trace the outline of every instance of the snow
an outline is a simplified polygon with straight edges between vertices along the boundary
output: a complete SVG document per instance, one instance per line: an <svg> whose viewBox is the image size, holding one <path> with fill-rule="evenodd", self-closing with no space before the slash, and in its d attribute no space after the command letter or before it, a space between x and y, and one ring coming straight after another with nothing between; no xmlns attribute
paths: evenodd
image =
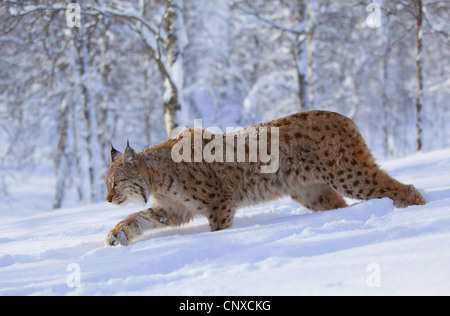
<svg viewBox="0 0 450 316"><path fill-rule="evenodd" d="M44 212L32 212L29 201L23 201L24 208L17 207L1 217L0 228L0 295L261 295L450 295L450 290L450 149L380 163L389 173L401 181L414 184L422 192L429 203L424 206L414 206L404 209L395 208L390 200L352 201L352 205L344 209L313 214L288 198L239 210L233 228L211 234L206 219L199 217L189 224L179 228L167 228L146 233L141 239L127 247L105 247L103 243L107 233L119 221L138 208L121 208L104 203Z"/></svg>

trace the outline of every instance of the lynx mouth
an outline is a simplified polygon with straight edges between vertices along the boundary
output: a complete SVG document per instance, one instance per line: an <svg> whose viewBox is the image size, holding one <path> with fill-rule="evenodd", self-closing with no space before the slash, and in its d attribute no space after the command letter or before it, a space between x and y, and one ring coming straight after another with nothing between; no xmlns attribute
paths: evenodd
<svg viewBox="0 0 450 316"><path fill-rule="evenodd" d="M113 200L114 204L122 206L124 206L124 202L126 206L127 202L127 199L123 199L123 200L118 201L114 201Z"/></svg>

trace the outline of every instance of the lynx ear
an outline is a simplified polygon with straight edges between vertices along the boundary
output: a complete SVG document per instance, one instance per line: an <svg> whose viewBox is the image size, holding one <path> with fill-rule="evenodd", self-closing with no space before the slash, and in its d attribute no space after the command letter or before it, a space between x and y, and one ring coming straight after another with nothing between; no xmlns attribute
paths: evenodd
<svg viewBox="0 0 450 316"><path fill-rule="evenodd" d="M135 151L129 146L129 142L127 139L127 146L124 153L124 159L125 163L131 166L135 166L137 161L137 156Z"/></svg>
<svg viewBox="0 0 450 316"><path fill-rule="evenodd" d="M113 147L112 142L111 145L111 164L115 162L116 160L122 156L122 153L118 151Z"/></svg>

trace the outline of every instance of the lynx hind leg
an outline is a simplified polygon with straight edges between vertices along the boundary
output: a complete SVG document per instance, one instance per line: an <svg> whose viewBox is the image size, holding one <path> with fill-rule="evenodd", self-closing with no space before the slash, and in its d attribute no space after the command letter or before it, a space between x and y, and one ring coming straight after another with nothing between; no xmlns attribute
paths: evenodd
<svg viewBox="0 0 450 316"><path fill-rule="evenodd" d="M352 178L347 181L338 183L337 190L342 194L352 198L363 200L386 198L386 197L392 199L396 207L403 208L413 205L422 205L426 204L426 201L418 190L414 186L403 184L389 176L386 172L380 169L375 163L371 168L363 168L352 173L351 172Z"/></svg>
<svg viewBox="0 0 450 316"><path fill-rule="evenodd" d="M325 184L317 183L316 184L304 185L299 185L290 195L292 199L309 209L313 211L325 211L334 209L343 208L347 206L347 204L343 198L335 191L329 186Z"/></svg>
<svg viewBox="0 0 450 316"><path fill-rule="evenodd" d="M394 202L394 205L398 207L403 208L414 205L423 205L427 204L427 202L420 192L412 185L404 185L404 189L400 192L398 194L396 198L392 198Z"/></svg>
<svg viewBox="0 0 450 316"><path fill-rule="evenodd" d="M368 147L354 122L346 118L338 117L340 121L335 122L338 127L336 141L330 144L330 149L323 153L327 159L328 173L322 176L323 180L341 194L356 199L365 200L388 197L393 200L396 207L406 207L410 205L422 205L426 203L425 199L422 196L413 186L408 186L401 183L392 178L377 165Z"/></svg>

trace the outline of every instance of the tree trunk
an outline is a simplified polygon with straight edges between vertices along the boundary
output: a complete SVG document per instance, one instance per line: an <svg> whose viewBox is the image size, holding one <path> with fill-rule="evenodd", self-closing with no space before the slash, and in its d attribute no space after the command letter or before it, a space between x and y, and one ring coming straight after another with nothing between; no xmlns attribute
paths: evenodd
<svg viewBox="0 0 450 316"><path fill-rule="evenodd" d="M381 91L381 97L383 117L382 127L383 133L383 139L384 157L386 158L394 154L391 149L392 137L391 133L393 133L390 122L391 122L390 112L392 109L390 105L387 88L388 84L388 71L389 53L388 48L382 58L382 75L381 79L382 81L381 86L382 84Z"/></svg>
<svg viewBox="0 0 450 316"><path fill-rule="evenodd" d="M87 64L86 59L87 53L87 49L84 36L84 28L73 28L74 35L73 46L74 44L75 78L75 83L81 91L81 99L82 103L81 108L81 116L84 121L86 127L84 130L83 137L86 143L86 148L88 159L88 167L87 165L89 180L90 190L89 194L91 203L96 201L96 189L94 157L92 132L94 128L92 124L95 122L94 113L90 99L90 94L88 88L85 83L83 78L86 72Z"/></svg>
<svg viewBox="0 0 450 316"><path fill-rule="evenodd" d="M102 61L99 71L101 78L102 89L99 91L100 95L100 101L98 104L96 113L97 135L97 139L100 149L100 160L99 168L100 172L95 173L98 183L102 184L104 175L110 164L110 143L107 139L112 139L111 130L108 123L109 114L112 109L110 104L108 104L110 100L109 98L111 82L110 76L113 69L110 63L109 55L110 47L110 42L107 33L110 29L113 20L109 17L105 16L100 20L102 24L102 32L100 36L101 41L99 47L101 51ZM101 200L106 194L106 188L104 185L100 185L97 190Z"/></svg>
<svg viewBox="0 0 450 316"><path fill-rule="evenodd" d="M152 104L149 104L148 106L144 108L144 114L143 112L144 120L145 132L144 130L146 144L149 145L151 144L151 125L150 123L152 111ZM146 70L144 74L144 78L145 86L148 87L150 86L150 75L148 70ZM146 62L144 64L146 68L148 68L150 63Z"/></svg>
<svg viewBox="0 0 450 316"><path fill-rule="evenodd" d="M315 106L314 81L314 66L313 59L314 49L313 45L314 29L314 22L312 5L311 0L305 0L306 16L307 27L306 30L306 41L307 59L308 91L308 105L309 109L313 109Z"/></svg>
<svg viewBox="0 0 450 316"><path fill-rule="evenodd" d="M305 34L298 36L293 52L294 58L296 64L297 78L299 86L298 96L300 101L300 111L306 111L312 109L314 106L313 78L314 72L312 60L313 54L313 48L312 43L314 23L313 21L311 4L309 0L298 0L298 9L299 23L305 25Z"/></svg>
<svg viewBox="0 0 450 316"><path fill-rule="evenodd" d="M180 36L185 37L184 23L182 15L182 1L178 0L167 0L167 9L164 17L165 25L165 29L167 34L167 38L164 44L166 52L166 61L167 71L162 71L166 78L164 86L163 110L167 136L170 138L172 131L178 126L176 116L177 111L181 110L181 104L180 100L183 86L183 75L182 54L185 44L185 38L180 38Z"/></svg>
<svg viewBox="0 0 450 316"><path fill-rule="evenodd" d="M53 205L53 209L58 209L62 207L62 203L64 198L66 186L66 181L68 174L68 168L69 168L67 159L66 152L68 133L68 116L70 108L68 105L67 100L64 99L61 106L59 118L58 137L58 142L56 152L55 162L56 176L56 184L55 195Z"/></svg>
<svg viewBox="0 0 450 316"><path fill-rule="evenodd" d="M417 27L416 31L417 43L416 62L417 78L417 84L418 82L416 97L416 110L417 114L416 123L417 134L416 149L417 151L421 151L423 147L423 121L422 112L424 99L423 82L423 38L422 40L423 32L422 28L424 16L422 0L416 0L414 4L416 8L416 17Z"/></svg>
<svg viewBox="0 0 450 316"><path fill-rule="evenodd" d="M381 81L381 95L382 117L383 145L384 153L384 157L387 158L395 155L395 146L393 146L394 140L395 124L393 124L393 118L395 117L393 110L394 104L392 104L388 94L389 80L389 62L391 58L391 51L392 47L391 38L391 32L389 26L389 16L387 16L386 21L388 25L383 26L381 30L382 38L382 42L384 43L385 47L384 51L381 56L382 70L380 81Z"/></svg>

